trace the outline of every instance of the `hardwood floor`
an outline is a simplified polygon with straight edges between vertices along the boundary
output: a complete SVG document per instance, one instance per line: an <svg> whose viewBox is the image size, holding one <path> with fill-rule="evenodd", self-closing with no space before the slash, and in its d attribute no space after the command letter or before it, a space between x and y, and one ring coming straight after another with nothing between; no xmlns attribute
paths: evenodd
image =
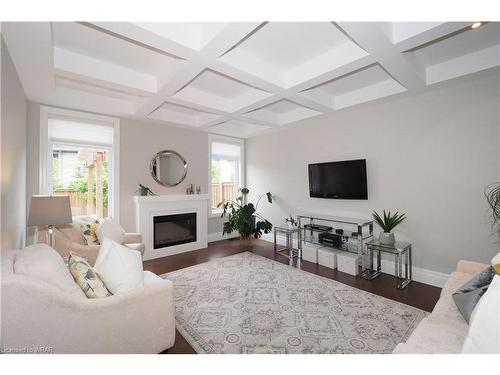
<svg viewBox="0 0 500 375"><path fill-rule="evenodd" d="M441 289L433 286L413 281L403 290L398 290L393 276L384 274L373 280L367 280L347 274L316 264L301 260L299 267L301 269L387 298L431 312L438 299ZM266 241L255 239L248 241L241 241L237 238L210 243L208 248L195 251L147 261L144 262L144 268L159 275L219 258L247 251L278 261L285 264L289 264L289 260L284 256L274 253L273 244ZM176 330L176 341L174 347L168 350L168 354L191 354L196 353L186 340ZM294 265L298 266L295 260Z"/></svg>

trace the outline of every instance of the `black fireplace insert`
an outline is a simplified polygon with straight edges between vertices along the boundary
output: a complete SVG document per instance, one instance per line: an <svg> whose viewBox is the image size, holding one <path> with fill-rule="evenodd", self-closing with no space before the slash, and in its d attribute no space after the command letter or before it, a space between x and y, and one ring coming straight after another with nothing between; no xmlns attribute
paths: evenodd
<svg viewBox="0 0 500 375"><path fill-rule="evenodd" d="M196 213L187 213L183 214L174 214L170 215L156 216L153 218L154 226L153 234L154 240L154 249L162 248L197 241L196 218L197 218Z"/></svg>

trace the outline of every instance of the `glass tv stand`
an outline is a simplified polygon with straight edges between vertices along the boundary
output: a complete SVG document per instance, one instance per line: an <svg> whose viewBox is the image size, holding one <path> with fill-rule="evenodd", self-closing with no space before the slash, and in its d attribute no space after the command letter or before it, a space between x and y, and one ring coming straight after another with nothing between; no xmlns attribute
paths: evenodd
<svg viewBox="0 0 500 375"><path fill-rule="evenodd" d="M364 275L366 269L365 264L365 245L366 241L373 239L373 220L341 217L318 214L306 213L297 216L298 226L299 230L298 235L298 256L302 259L302 247L303 243L307 243L316 244L334 250L346 251L360 256L362 264L362 275Z"/></svg>

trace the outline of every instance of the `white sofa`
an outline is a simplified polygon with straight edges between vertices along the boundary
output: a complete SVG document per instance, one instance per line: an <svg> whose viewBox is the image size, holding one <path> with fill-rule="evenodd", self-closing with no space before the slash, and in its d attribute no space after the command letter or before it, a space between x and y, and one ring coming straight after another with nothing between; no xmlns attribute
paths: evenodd
<svg viewBox="0 0 500 375"><path fill-rule="evenodd" d="M53 249L44 244L36 244L21 250L1 250L1 347L3 352L13 352L27 350L44 350L55 353L158 353L173 346L175 337L175 319L173 289L173 284L148 271L144 271L144 285L129 293L116 295L99 299L88 299L73 279L61 256Z"/></svg>
<svg viewBox="0 0 500 375"><path fill-rule="evenodd" d="M441 295L431 314L422 320L406 342L397 345L393 352L399 354L450 354L461 353L463 344L468 332L469 326L463 318L453 301L452 294L468 281L487 267L489 265L468 261L459 261L455 272L451 273L442 290Z"/></svg>
<svg viewBox="0 0 500 375"><path fill-rule="evenodd" d="M68 257L70 251L74 251L80 255L84 255L88 256L90 265L94 264L100 249L100 245L85 245L80 229L81 217L75 216L73 219L73 223L67 224L57 225L54 232L54 248L64 257ZM140 252L143 254L145 249L141 234L137 233L125 233L125 237L123 243L124 246ZM40 230L38 233L38 243L47 243L47 235L46 230Z"/></svg>

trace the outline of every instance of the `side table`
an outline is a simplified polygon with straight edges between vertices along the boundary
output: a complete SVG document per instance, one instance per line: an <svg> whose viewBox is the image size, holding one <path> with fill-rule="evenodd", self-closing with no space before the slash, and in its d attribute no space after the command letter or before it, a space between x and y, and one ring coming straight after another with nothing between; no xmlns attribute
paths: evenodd
<svg viewBox="0 0 500 375"><path fill-rule="evenodd" d="M366 243L366 251L365 255L368 261L368 267L364 270L363 277L370 280L378 277L381 273L381 253L387 253L395 256L395 275L398 289L403 289L412 281L412 247L411 243L396 241L394 245L389 245L381 243L377 240L372 240ZM376 254L376 266L374 269L374 254ZM403 274L403 266L404 268L404 277Z"/></svg>
<svg viewBox="0 0 500 375"><path fill-rule="evenodd" d="M286 227L274 226L274 252L289 258L293 258L296 257L301 258L301 255L299 249L293 249L293 234L295 233L299 234L300 229L297 227ZM277 247L277 233L284 233L286 240L286 247L279 249ZM288 251L288 255L282 253Z"/></svg>

